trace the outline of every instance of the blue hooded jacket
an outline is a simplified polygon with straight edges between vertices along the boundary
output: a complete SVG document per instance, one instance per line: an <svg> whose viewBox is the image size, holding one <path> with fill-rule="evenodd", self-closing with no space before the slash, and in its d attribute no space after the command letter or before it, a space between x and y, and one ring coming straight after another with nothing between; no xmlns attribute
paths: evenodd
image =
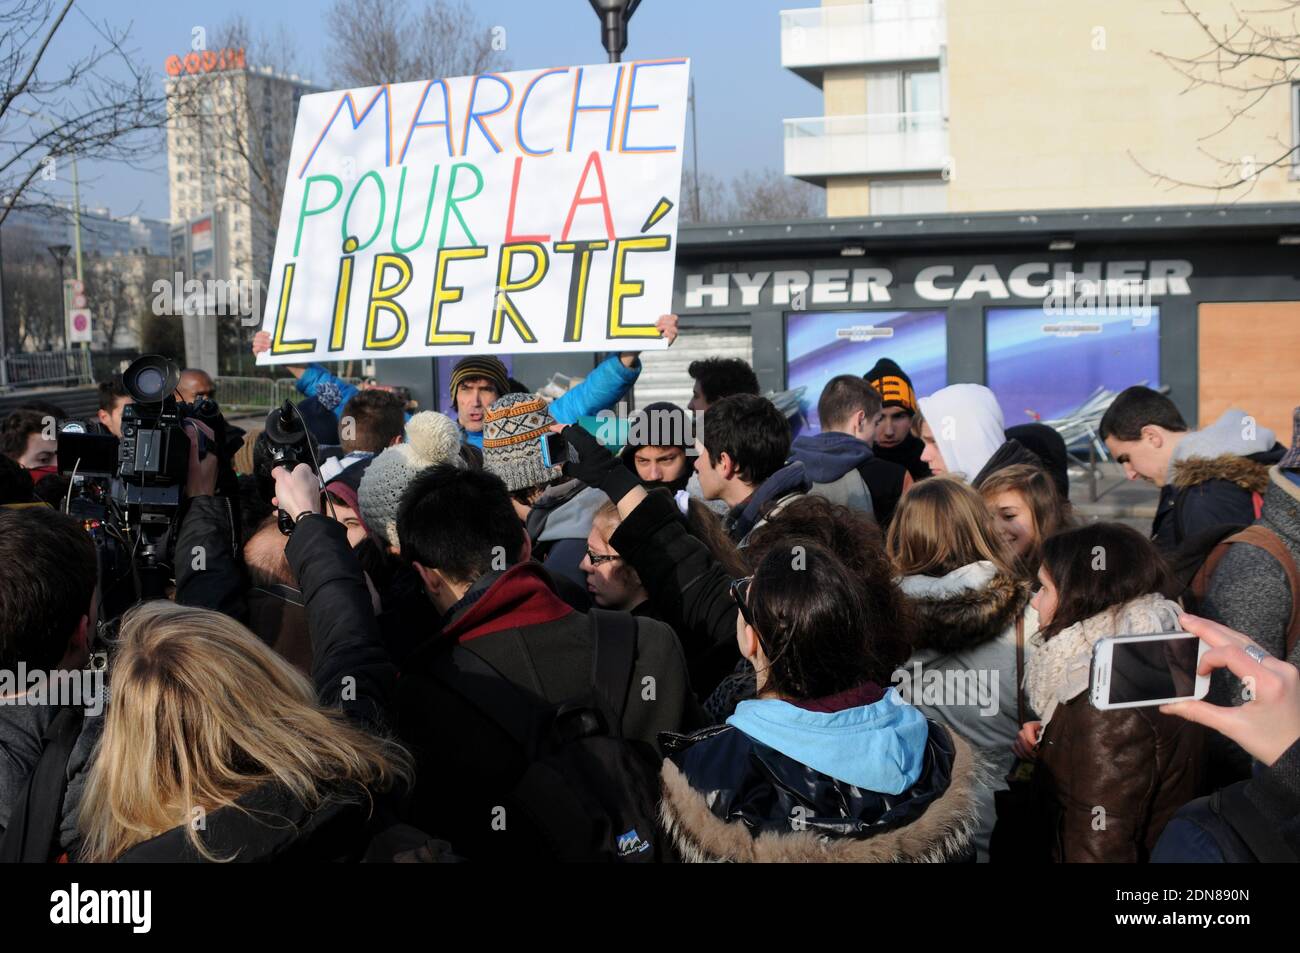
<svg viewBox="0 0 1300 953"><path fill-rule="evenodd" d="M576 424L581 417L593 415L618 403L628 392L639 376L642 366L639 358L631 368L625 367L617 355L612 355L603 361L579 384L550 403L549 410L555 421L560 424ZM463 441L481 450L483 443L483 431L471 432L461 427Z"/></svg>
<svg viewBox="0 0 1300 953"><path fill-rule="evenodd" d="M558 424L576 423L580 417L589 416L614 405L625 396L639 376L642 366L639 358L631 368L625 367L617 355L612 355L599 364L584 381L552 402L549 407L552 416ZM296 383L297 390L308 397L316 397L321 405L341 419L348 401L358 392L358 388L340 379L321 364L311 364ZM482 450L482 431L470 432L461 427L464 442Z"/></svg>
<svg viewBox="0 0 1300 953"><path fill-rule="evenodd" d="M809 479L816 484L832 483L873 457L870 445L848 434L836 432L822 432L814 435L802 435L794 439L791 448L791 458L803 463Z"/></svg>
<svg viewBox="0 0 1300 953"><path fill-rule="evenodd" d="M927 719L919 709L904 702L892 686L878 702L831 713L808 710L774 698L743 701L726 722L751 738L827 776L864 790L897 795L911 788L921 775L929 730Z"/></svg>

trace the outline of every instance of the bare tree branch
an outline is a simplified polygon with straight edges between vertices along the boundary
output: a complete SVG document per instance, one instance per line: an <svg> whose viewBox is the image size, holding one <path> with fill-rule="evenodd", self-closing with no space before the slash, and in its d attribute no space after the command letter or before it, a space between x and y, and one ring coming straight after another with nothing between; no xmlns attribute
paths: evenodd
<svg viewBox="0 0 1300 953"><path fill-rule="evenodd" d="M1193 5L1192 0L1177 0L1178 9L1168 15L1191 19L1206 47L1194 55L1176 55L1156 50L1151 51L1187 81L1180 95L1207 88L1221 90L1237 98L1226 106L1227 116L1222 124L1197 138L1198 143L1208 142L1254 114L1261 104L1280 88L1290 92L1290 86L1300 78L1300 0L1279 0L1280 7L1240 11L1234 4L1230 7L1234 21L1216 29ZM1257 162L1252 155L1232 159L1215 156L1200 145L1197 150L1219 169L1218 181L1185 180L1147 167L1130 152L1130 159L1160 185L1172 190L1183 187L1222 194L1248 187L1232 199L1239 202L1253 191L1261 173L1293 163L1299 147L1287 144L1275 133L1267 138L1278 147L1275 156ZM1285 27L1267 24L1261 19L1290 15Z"/></svg>

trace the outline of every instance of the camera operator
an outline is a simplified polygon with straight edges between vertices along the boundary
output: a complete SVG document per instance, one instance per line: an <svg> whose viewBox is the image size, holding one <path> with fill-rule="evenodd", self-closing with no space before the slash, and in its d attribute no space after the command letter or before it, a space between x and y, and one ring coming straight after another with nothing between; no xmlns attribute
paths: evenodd
<svg viewBox="0 0 1300 953"><path fill-rule="evenodd" d="M123 410L133 399L124 387L121 375L114 374L110 379L98 383L99 408L97 414L98 424L107 432L120 439Z"/></svg>

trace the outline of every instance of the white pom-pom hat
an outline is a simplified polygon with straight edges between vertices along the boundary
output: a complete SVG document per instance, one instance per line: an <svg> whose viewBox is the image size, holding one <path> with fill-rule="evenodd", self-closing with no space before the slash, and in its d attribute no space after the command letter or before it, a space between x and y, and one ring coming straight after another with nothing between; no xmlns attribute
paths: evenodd
<svg viewBox="0 0 1300 953"><path fill-rule="evenodd" d="M399 545L396 523L397 512L404 491L420 472L435 465L446 464L462 467L460 431L455 422L445 415L434 411L424 411L411 416L405 427L406 442L385 449L374 458L359 485L358 500L363 522L375 532L382 535L394 548Z"/></svg>

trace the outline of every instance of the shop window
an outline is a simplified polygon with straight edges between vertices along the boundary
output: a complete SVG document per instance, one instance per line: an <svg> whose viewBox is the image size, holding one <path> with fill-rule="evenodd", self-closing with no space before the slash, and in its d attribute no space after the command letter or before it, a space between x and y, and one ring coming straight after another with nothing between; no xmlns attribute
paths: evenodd
<svg viewBox="0 0 1300 953"><path fill-rule="evenodd" d="M1125 307L1082 302L1059 313L1041 308L992 308L986 310L986 380L1002 407L1006 426L1067 416L1101 388L1117 392L1137 383L1159 388L1159 307L1150 305Z"/></svg>
<svg viewBox="0 0 1300 953"><path fill-rule="evenodd" d="M908 310L904 311L867 311L791 312L787 314L785 341L787 388L806 387L802 400L809 425L818 430L817 402L827 381L841 374L864 375L880 358L889 357L909 375L918 396L931 393L947 384L947 348L946 313L941 310Z"/></svg>

